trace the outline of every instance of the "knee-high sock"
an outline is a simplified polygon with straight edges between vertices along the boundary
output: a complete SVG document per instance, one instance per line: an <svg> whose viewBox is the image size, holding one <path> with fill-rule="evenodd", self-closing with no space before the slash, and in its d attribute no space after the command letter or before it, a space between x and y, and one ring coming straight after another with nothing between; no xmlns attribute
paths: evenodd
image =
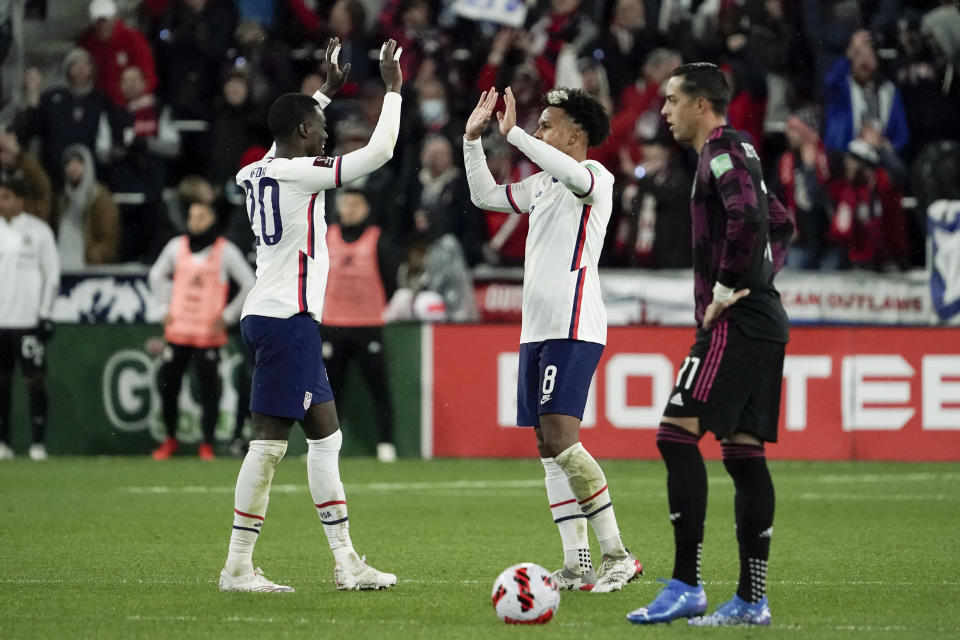
<svg viewBox="0 0 960 640"><path fill-rule="evenodd" d="M545 471L545 485L552 516L559 530L564 553L564 567L577 573L583 573L592 569L586 519L580 508L576 498L571 490L565 474L552 458L540 458Z"/></svg>
<svg viewBox="0 0 960 640"><path fill-rule="evenodd" d="M339 454L342 444L342 434L340 430L320 440L308 440L307 468L310 491L330 547L337 563L344 563L355 555L349 533L348 512L344 489L339 476Z"/></svg>
<svg viewBox="0 0 960 640"><path fill-rule="evenodd" d="M563 471L567 478L571 491L577 499L582 513L587 517L597 537L603 555L615 557L624 557L628 554L622 542L604 473L597 462L585 449L579 441L553 458L555 462Z"/></svg>
<svg viewBox="0 0 960 640"><path fill-rule="evenodd" d="M44 377L39 377L29 380L27 385L30 401L31 425L31 434L33 443L43 443L45 439L47 422L47 414L48 398L45 381Z"/></svg>
<svg viewBox="0 0 960 640"><path fill-rule="evenodd" d="M10 445L10 432L9 427L12 399L12 376L0 372L0 443Z"/></svg>
<svg viewBox="0 0 960 640"><path fill-rule="evenodd" d="M736 444L723 444L722 448L723 462L735 485L735 514L740 560L740 571L737 595L748 602L758 602L765 596L767 568L772 535L775 504L775 492L767 465L763 446Z"/></svg>
<svg viewBox="0 0 960 640"><path fill-rule="evenodd" d="M705 465L698 446L698 438L690 432L673 425L662 423L658 432L656 441L667 469L667 489L670 518L674 529L675 551L673 578L693 586L700 584L700 566L707 498L707 479Z"/></svg>
<svg viewBox="0 0 960 640"><path fill-rule="evenodd" d="M250 445L239 472L235 492L234 520L226 566L226 570L233 575L239 575L253 571L252 558L253 550L263 524L269 500L269 493L275 469L286 452L288 442L281 440L253 440Z"/></svg>

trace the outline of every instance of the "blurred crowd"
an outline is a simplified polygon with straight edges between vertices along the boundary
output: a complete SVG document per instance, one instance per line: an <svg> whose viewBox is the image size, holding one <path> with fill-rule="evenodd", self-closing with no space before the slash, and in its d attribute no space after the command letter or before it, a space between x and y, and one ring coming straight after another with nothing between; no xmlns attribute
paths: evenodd
<svg viewBox="0 0 960 640"><path fill-rule="evenodd" d="M696 59L715 62L726 71L733 93L728 120L753 140L766 165L766 183L798 217L798 233L787 264L801 269L901 269L924 264L924 211L933 189L958 189L960 175L943 180L944 165L955 169L960 126L960 17L955 0L531 0L522 28L462 18L455 0L143 0L139 3L93 0L59 71L30 67L30 42L21 93L12 97L17 113L0 136L0 175L19 174L30 188L27 208L49 222L56 232L64 271L123 261L152 262L170 238L182 232L188 205L199 201L214 207L224 234L245 252L253 249L242 193L233 182L238 168L263 155L271 141L265 127L266 109L278 95L290 91L314 92L323 81L321 59L328 38L341 38L340 64L352 63L348 82L327 109L330 154L343 154L366 144L378 117L383 93L376 62L382 40L394 37L403 48L404 96L400 136L392 162L350 187L350 207L359 196L394 251L399 286L460 277L429 270L522 264L527 221L523 216L477 211L470 202L460 151L464 123L482 89L511 85L518 101L518 123L533 131L545 91L556 86L581 87L607 106L612 119L612 136L590 153L616 175L615 207L601 266L669 269L691 265L688 202L696 157L675 145L660 116L662 86L674 67ZM500 183L519 180L538 170L492 130L483 140L491 168ZM328 193L327 221L337 222L340 198Z"/></svg>

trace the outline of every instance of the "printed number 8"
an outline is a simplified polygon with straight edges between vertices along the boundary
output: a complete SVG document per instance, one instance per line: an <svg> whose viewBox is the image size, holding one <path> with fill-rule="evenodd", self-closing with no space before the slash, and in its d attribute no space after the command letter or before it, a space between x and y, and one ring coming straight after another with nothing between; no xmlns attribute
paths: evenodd
<svg viewBox="0 0 960 640"><path fill-rule="evenodd" d="M542 393L548 395L552 393L555 385L555 379L557 372L557 367L554 365L548 365L544 371L544 377Z"/></svg>

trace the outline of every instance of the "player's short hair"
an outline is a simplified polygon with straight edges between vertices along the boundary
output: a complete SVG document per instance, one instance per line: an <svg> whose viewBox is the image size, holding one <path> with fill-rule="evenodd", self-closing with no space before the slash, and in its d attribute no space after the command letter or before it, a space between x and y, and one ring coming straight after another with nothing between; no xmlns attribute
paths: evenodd
<svg viewBox="0 0 960 640"><path fill-rule="evenodd" d="M557 88L548 92L545 97L545 106L560 108L587 133L588 147L594 147L605 141L610 132L610 122L609 117L600 102L580 89Z"/></svg>
<svg viewBox="0 0 960 640"><path fill-rule="evenodd" d="M272 136L277 140L286 140L295 132L298 126L306 120L309 115L315 112L319 104L313 97L299 93L286 93L277 98L272 104L267 114L267 125Z"/></svg>
<svg viewBox="0 0 960 640"><path fill-rule="evenodd" d="M25 181L18 177L12 176L0 180L0 188L4 188L9 190L19 197L24 198L28 196L28 189Z"/></svg>
<svg viewBox="0 0 960 640"><path fill-rule="evenodd" d="M702 97L710 103L714 113L721 116L725 115L730 102L730 88L722 71L715 64L703 62L683 64L672 71L671 77L684 77L679 89L685 94L694 97Z"/></svg>

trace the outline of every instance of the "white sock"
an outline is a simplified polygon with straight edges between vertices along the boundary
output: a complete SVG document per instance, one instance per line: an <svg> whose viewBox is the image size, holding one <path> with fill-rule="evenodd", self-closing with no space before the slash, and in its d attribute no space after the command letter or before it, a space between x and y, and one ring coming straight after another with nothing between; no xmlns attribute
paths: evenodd
<svg viewBox="0 0 960 640"><path fill-rule="evenodd" d="M309 486L313 500L335 559L339 565L350 561L356 556L350 538L347 506L343 486L340 481L339 468L339 454L342 444L342 433L338 430L333 434L317 441L308 439L307 468Z"/></svg>
<svg viewBox="0 0 960 640"><path fill-rule="evenodd" d="M555 464L563 470L573 494L577 499L581 510L591 524L597 537L603 556L624 557L628 554L621 540L605 477L599 465L579 442L578 442L554 457Z"/></svg>
<svg viewBox="0 0 960 640"><path fill-rule="evenodd" d="M269 500L269 493L275 469L286 452L288 442L281 440L252 440L238 475L235 492L234 522L225 569L233 576L242 575L253 571L252 554L264 520Z"/></svg>
<svg viewBox="0 0 960 640"><path fill-rule="evenodd" d="M552 517L559 530L564 553L564 567L578 573L584 573L592 569L587 532L586 517L581 511L576 498L571 490L565 474L552 458L540 458L545 471L545 484Z"/></svg>

